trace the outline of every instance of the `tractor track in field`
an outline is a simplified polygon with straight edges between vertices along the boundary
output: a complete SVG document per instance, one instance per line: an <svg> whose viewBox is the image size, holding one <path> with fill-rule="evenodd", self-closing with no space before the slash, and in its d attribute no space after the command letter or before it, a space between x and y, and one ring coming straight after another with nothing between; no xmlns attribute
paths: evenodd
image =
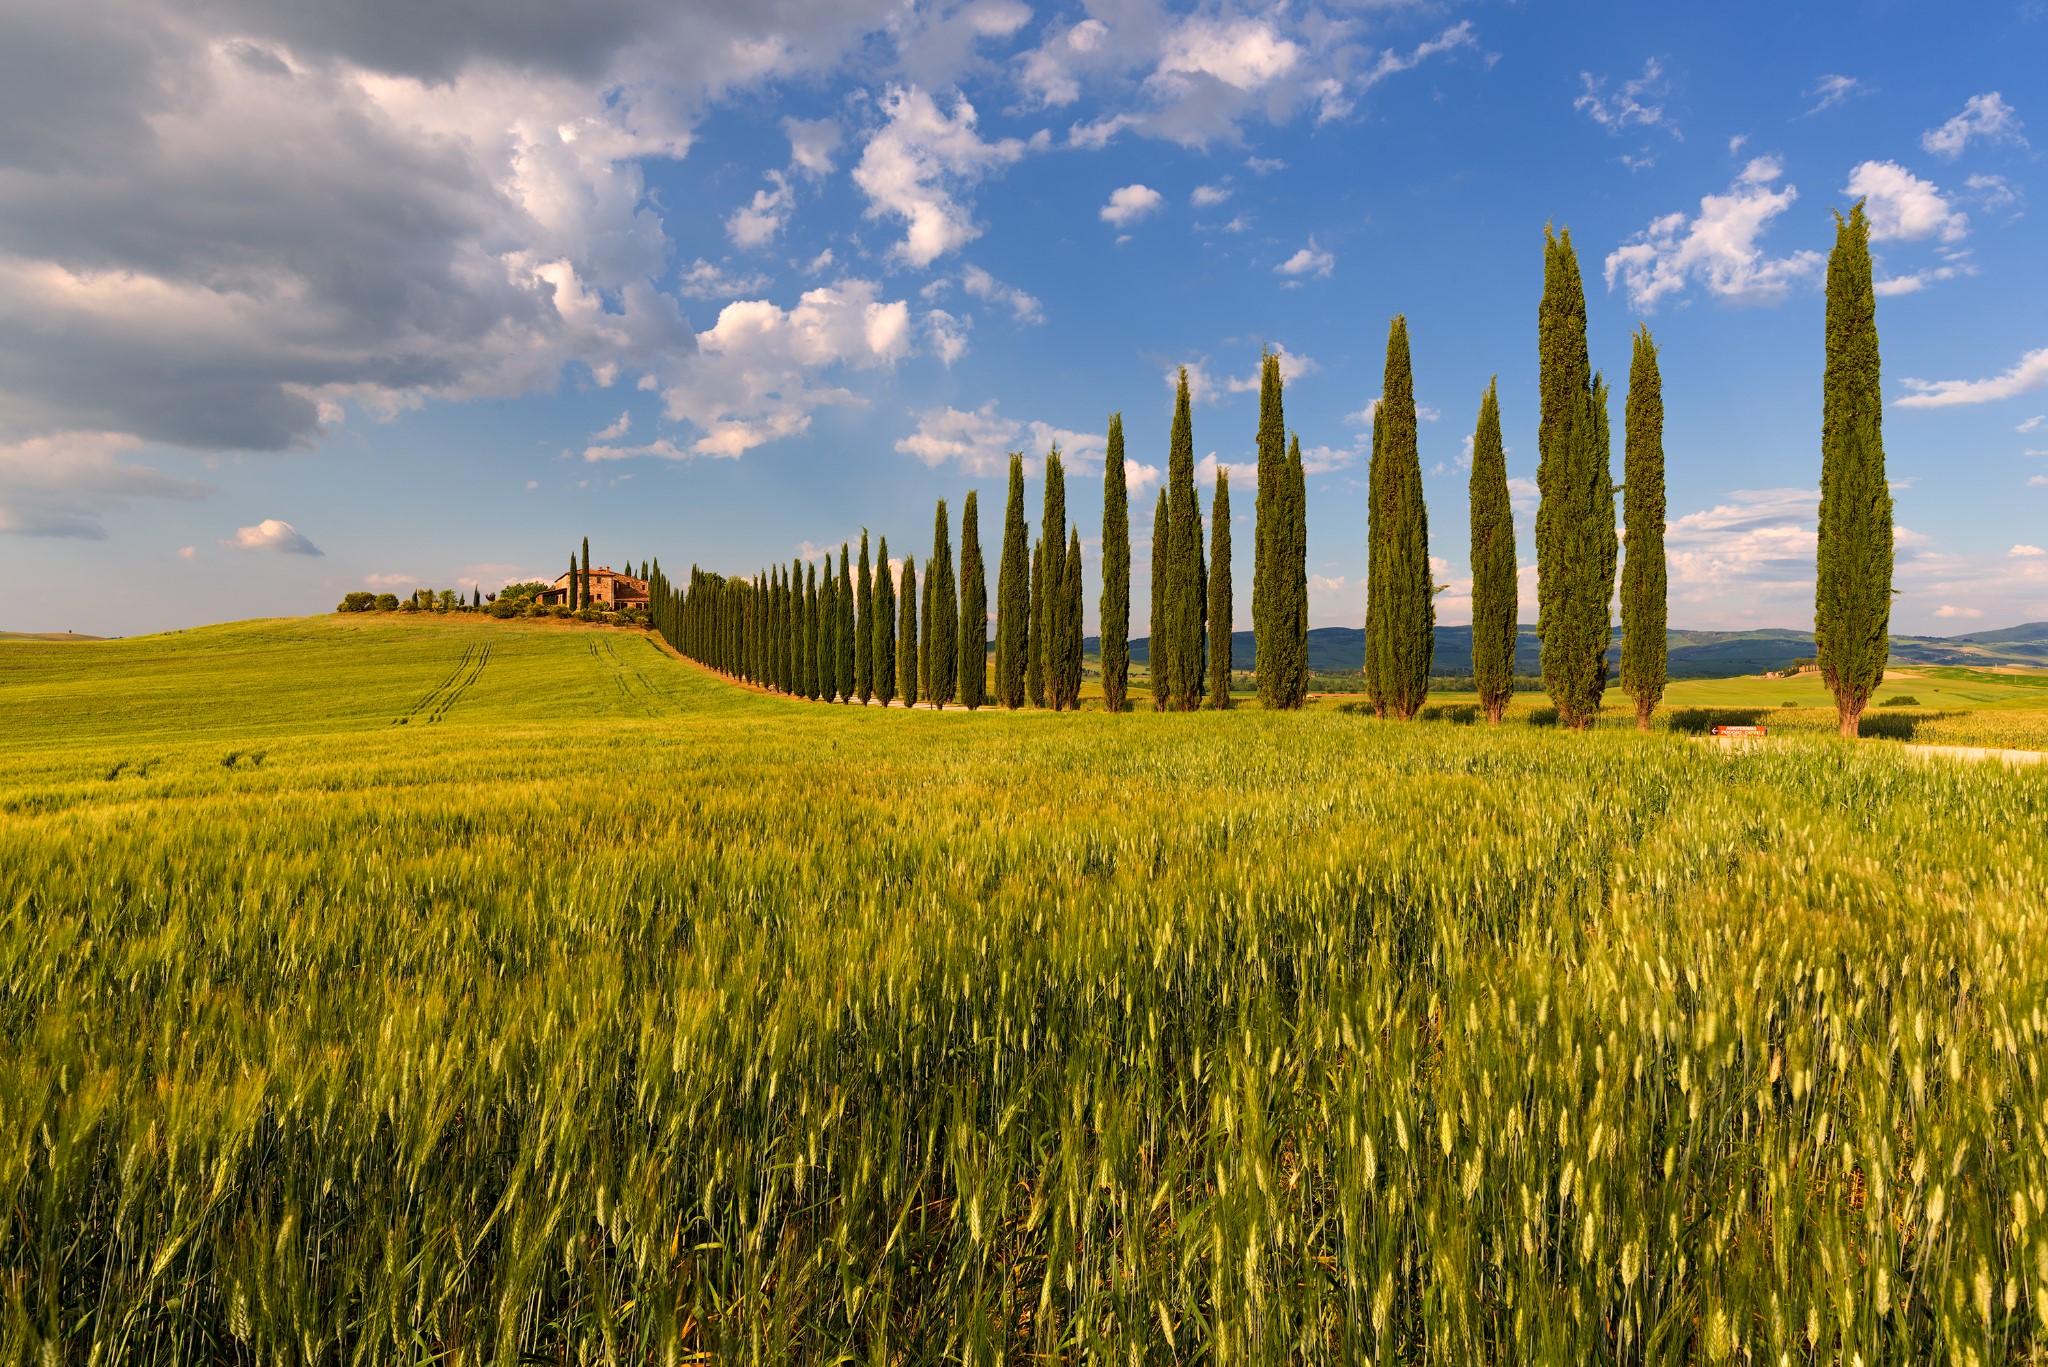
<svg viewBox="0 0 2048 1367"><path fill-rule="evenodd" d="M436 723L473 687L490 661L493 651L491 642L470 644L449 675L415 702L405 714L393 721L392 725L405 725L417 720L427 724Z"/></svg>
<svg viewBox="0 0 2048 1367"><path fill-rule="evenodd" d="M628 706L650 716L657 698L656 690L643 673L618 653L614 639L607 637L592 637L585 639L593 658L600 666L607 666L614 685L618 688L622 699Z"/></svg>

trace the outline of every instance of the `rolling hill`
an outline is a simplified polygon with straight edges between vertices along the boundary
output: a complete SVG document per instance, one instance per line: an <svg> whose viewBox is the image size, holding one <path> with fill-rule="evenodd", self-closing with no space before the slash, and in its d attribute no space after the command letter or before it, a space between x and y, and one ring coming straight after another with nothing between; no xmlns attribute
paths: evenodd
<svg viewBox="0 0 2048 1367"><path fill-rule="evenodd" d="M1764 673L1815 653L1812 634L1783 628L1736 632L1675 630L1666 633L1671 678L1724 678ZM2048 621L1946 637L1893 636L1892 662L1904 665L1963 665L1981 668L2005 666L2048 668ZM1357 671L1363 654L1363 628L1325 627L1308 632L1310 668L1324 672ZM1438 675L1458 675L1470 672L1472 634L1467 626L1443 626L1436 630L1435 671ZM1540 644L1533 625L1524 624L1518 633L1517 672L1540 672ZM1233 667L1244 671L1253 668L1254 644L1251 631L1233 633ZM1133 663L1147 662L1149 641L1141 637L1130 644ZM1099 638L1088 637L1083 646L1089 656L1098 654ZM1611 658L1618 664L1620 633L1617 627Z"/></svg>

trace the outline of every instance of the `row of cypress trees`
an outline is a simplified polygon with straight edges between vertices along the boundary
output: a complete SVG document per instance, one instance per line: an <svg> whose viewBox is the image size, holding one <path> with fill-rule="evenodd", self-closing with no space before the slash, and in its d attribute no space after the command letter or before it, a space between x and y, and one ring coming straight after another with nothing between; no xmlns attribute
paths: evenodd
<svg viewBox="0 0 2048 1367"><path fill-rule="evenodd" d="M833 589L828 559L821 599L798 564L729 593L725 581L693 572L671 639L688 655L803 696L907 698L1072 709L1081 680L1082 580L1078 529L1066 525L1064 464L1057 446L1047 456L1043 511L1035 544L1027 536L1022 455L1012 454L997 590L993 692L984 673L986 606L974 494L968 494L956 588L944 501L939 502L923 600L906 561L899 621L887 572L870 589L864 534L857 610L849 588ZM1646 326L1634 333L1624 415L1625 565L1617 537L1606 380L1590 365L1584 285L1569 233L1546 229L1538 320L1537 621L1544 685L1564 724L1582 730L1602 707L1618 567L1623 645L1618 679L1646 730L1667 680L1664 415L1657 347ZM1880 428L1879 359L1865 207L1839 218L1828 270L1816 647L1845 735L1853 735L1887 661L1893 535ZM1400 315L1390 323L1382 397L1374 413L1368 487L1368 592L1364 668L1367 693L1377 715L1412 720L1424 706L1433 660L1435 610L1408 327ZM1178 377L1167 470L1153 518L1149 681L1155 710L1229 707L1231 598L1229 476L1219 468L1206 551L1195 488L1191 400L1185 368ZM1265 707L1298 707L1305 698L1307 610L1305 488L1298 436L1286 442L1279 357L1262 357L1253 609L1259 696ZM1496 383L1488 383L1473 434L1470 483L1473 673L1489 722L1498 723L1512 690L1518 620L1518 575ZM1105 704L1121 711L1129 688L1130 542L1121 415L1110 418L1104 473L1102 660ZM814 649L805 633L860 643L845 672L835 676L784 660ZM787 634L801 644L760 646Z"/></svg>
<svg viewBox="0 0 2048 1367"><path fill-rule="evenodd" d="M913 558L893 574L885 537L873 568L864 531L855 576L843 544L836 580L828 555L822 574L800 561L734 580L695 567L680 589L655 570L649 594L655 626L681 654L778 693L829 701L931 702L1072 710L1080 706L1085 580L1078 525L1067 523L1065 460L1056 444L1048 453L1037 536L1028 531L1022 453L1012 453L996 588L992 684L989 677L988 598L978 524L978 492L969 491L962 513L957 578L946 502L939 501L921 588ZM1154 522L1150 685L1156 709L1230 706L1231 520L1227 471L1219 471L1206 554L1195 490L1190 394L1185 369L1178 379L1169 475ZM1262 700L1270 707L1299 707L1305 699L1307 610L1305 485L1298 436L1283 448L1282 379L1276 354L1263 357L1254 614ZM1123 427L1120 414L1110 417L1104 471L1103 584L1099 602L1104 699L1109 710L1123 711L1129 692L1130 541Z"/></svg>

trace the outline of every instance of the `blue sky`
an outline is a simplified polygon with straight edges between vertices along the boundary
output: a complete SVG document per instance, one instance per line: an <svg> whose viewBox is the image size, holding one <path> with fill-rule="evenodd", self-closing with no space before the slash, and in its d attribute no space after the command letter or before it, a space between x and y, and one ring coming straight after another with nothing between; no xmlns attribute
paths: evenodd
<svg viewBox="0 0 2048 1367"><path fill-rule="evenodd" d="M1836 210L1864 197L1872 208L1900 553L1895 630L1948 633L2048 617L2048 261L2041 250L2043 5L1833 6L1814 16L1761 5L1238 4L604 0L568 7L67 0L0 14L0 571L11 587L0 628L129 634L211 620L323 610L350 588L452 586L555 573L585 534L596 557L743 571L872 532L922 555L936 500L982 490L985 539L999 522L1006 451L1068 451L1069 507L1086 537L1100 530L1100 440L1110 411L1125 415L1140 583L1179 364L1197 378L1196 452L1232 469L1241 616L1248 618L1255 376L1263 345L1286 356L1288 421L1308 452L1313 623L1363 619L1365 453L1391 316L1409 319L1442 619L1467 616L1465 449L1483 387L1498 374L1532 618L1535 320L1545 222L1570 227L1587 281L1594 361L1608 370L1618 434L1630 330L1646 321L1663 349L1674 626L1810 625L1824 267ZM1098 545L1086 541L1092 626Z"/></svg>

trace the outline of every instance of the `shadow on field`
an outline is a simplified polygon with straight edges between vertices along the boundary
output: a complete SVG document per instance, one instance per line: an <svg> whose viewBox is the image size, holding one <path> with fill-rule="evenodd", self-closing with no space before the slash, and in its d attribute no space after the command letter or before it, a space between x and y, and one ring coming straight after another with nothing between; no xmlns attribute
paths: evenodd
<svg viewBox="0 0 2048 1367"><path fill-rule="evenodd" d="M1864 738L1880 738L1908 741L1915 739L1918 729L1924 725L1961 714L1951 712L1927 712L1898 713L1890 712L1883 713L1867 712L1860 718L1859 735Z"/></svg>
<svg viewBox="0 0 2048 1367"><path fill-rule="evenodd" d="M1480 718L1481 710L1477 704L1439 704L1424 706L1419 715L1423 721L1439 721L1462 726L1474 725Z"/></svg>
<svg viewBox="0 0 2048 1367"><path fill-rule="evenodd" d="M1670 715L1669 726L1673 732L1692 734L1707 734L1717 725L1751 726L1768 723L1772 711L1762 708L1707 708L1696 707L1675 709Z"/></svg>

